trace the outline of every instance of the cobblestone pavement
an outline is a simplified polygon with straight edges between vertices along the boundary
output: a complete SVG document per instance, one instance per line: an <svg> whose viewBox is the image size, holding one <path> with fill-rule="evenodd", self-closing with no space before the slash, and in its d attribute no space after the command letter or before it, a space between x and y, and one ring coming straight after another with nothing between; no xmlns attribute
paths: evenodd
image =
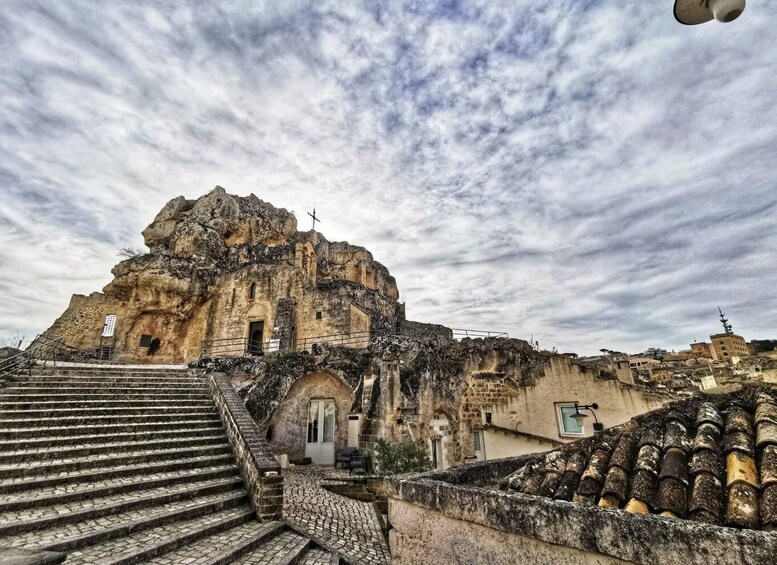
<svg viewBox="0 0 777 565"><path fill-rule="evenodd" d="M347 472L314 466L297 466L284 470L284 518L305 530L312 536L325 542L338 551L349 560L370 565L380 565L389 564L391 560L390 553L372 504L358 501L324 490L320 485L322 479L335 479L347 476Z"/></svg>

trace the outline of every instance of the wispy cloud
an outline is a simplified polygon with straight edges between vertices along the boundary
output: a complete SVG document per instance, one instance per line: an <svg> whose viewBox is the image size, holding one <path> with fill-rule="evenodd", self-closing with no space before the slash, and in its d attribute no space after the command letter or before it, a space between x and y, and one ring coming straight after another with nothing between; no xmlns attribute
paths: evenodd
<svg viewBox="0 0 777 565"><path fill-rule="evenodd" d="M365 245L396 277L410 317L456 326L500 329L565 350L638 349L653 345L678 347L716 331L715 306L722 305L745 337L775 337L777 261L775 162L777 146L777 61L771 17L777 1L754 2L737 22L687 28L673 22L670 2L539 1L339 2L110 3L99 10L76 0L66 3L7 1L0 23L0 331L35 333L47 327L66 306L70 293L89 293L108 283L119 245L141 243L140 232L166 200L181 193L194 198L219 183L235 194L251 193L299 214L316 206L325 236Z"/></svg>

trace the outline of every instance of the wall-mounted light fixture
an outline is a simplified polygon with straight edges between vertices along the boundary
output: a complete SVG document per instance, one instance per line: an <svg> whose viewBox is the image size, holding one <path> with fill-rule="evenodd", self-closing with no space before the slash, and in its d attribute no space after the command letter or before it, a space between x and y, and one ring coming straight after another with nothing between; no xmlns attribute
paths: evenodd
<svg viewBox="0 0 777 565"><path fill-rule="evenodd" d="M582 428L583 420L589 416L579 411L581 410L589 410L594 417L595 421L593 425L593 431L603 431L604 427L602 423L599 422L595 412L599 407L597 403L593 403L589 405L580 405L576 403L574 405L576 413L568 417L574 419Z"/></svg>

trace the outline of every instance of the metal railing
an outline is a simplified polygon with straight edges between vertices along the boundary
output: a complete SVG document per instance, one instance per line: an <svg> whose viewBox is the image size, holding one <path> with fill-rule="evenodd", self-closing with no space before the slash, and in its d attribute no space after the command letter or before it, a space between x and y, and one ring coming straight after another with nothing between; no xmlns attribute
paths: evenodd
<svg viewBox="0 0 777 565"><path fill-rule="evenodd" d="M488 337L499 338L510 338L507 332L501 332L482 330L454 329L452 329L454 339L459 340L465 338L484 338Z"/></svg>
<svg viewBox="0 0 777 565"><path fill-rule="evenodd" d="M77 352L77 350L65 344L62 338L53 338L39 334L32 342L26 350L15 355L0 361L0 382L19 375L24 374L30 375L34 364L39 361L56 361L62 359L65 355Z"/></svg>
<svg viewBox="0 0 777 565"><path fill-rule="evenodd" d="M278 349L276 340L269 340L265 342L243 338L224 338L226 339L204 340L201 344L201 358L206 357L231 357L257 355L262 355L266 352L274 351Z"/></svg>
<svg viewBox="0 0 777 565"><path fill-rule="evenodd" d="M254 341L244 338L223 338L225 339L204 340L201 344L200 358L251 356L274 352L280 349L280 340ZM368 347L373 339L377 337L390 337L403 335L394 331L373 332L364 331L351 333L329 334L298 339L293 344L292 351L309 351L315 353L318 346L331 345L358 349ZM506 332L501 332L482 330L452 329L453 340L460 340L466 338L510 338Z"/></svg>

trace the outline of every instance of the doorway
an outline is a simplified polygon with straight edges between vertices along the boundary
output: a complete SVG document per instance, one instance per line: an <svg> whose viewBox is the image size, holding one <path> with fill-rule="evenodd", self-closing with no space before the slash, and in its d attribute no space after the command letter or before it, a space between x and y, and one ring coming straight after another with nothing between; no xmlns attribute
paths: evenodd
<svg viewBox="0 0 777 565"><path fill-rule="evenodd" d="M431 439L432 462L433 468L437 470L444 470L443 456L442 439Z"/></svg>
<svg viewBox="0 0 777 565"><path fill-rule="evenodd" d="M335 459L334 439L335 435L335 403L333 399L312 399L309 404L305 452L305 456L311 458L313 464L328 465L334 465Z"/></svg>
<svg viewBox="0 0 777 565"><path fill-rule="evenodd" d="M263 333L264 321L249 322L249 333L247 351L249 355L263 355Z"/></svg>

